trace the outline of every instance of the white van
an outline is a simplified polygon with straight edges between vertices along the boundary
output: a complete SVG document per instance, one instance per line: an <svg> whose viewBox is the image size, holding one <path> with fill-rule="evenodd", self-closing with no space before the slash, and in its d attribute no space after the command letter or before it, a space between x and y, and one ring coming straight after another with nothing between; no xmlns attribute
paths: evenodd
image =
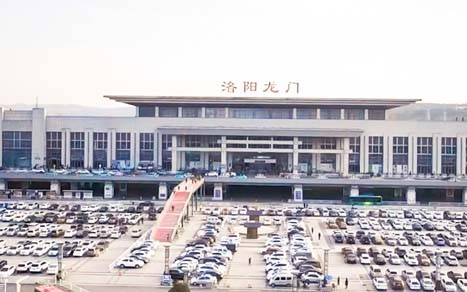
<svg viewBox="0 0 467 292"><path fill-rule="evenodd" d="M207 218L207 222L211 224L221 224L222 222L223 221L219 218L214 216L210 216Z"/></svg>
<svg viewBox="0 0 467 292"><path fill-rule="evenodd" d="M274 287L279 286L290 286L291 288L293 281L293 277L291 273L279 273L271 278L269 281L269 285L274 288Z"/></svg>

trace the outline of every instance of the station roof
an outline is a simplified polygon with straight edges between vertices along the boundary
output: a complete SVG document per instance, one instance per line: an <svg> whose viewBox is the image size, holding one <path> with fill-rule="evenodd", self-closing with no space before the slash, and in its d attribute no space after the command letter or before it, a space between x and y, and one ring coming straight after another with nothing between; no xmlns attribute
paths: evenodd
<svg viewBox="0 0 467 292"><path fill-rule="evenodd" d="M153 96L131 95L104 95L104 97L115 101L132 105L215 105L253 106L251 105L272 106L278 106L282 105L289 106L325 106L368 107L374 107L388 109L408 105L422 100L420 99L399 99L395 98L391 99L373 98L374 99L360 98L324 98L302 97L252 97L236 96L232 97L220 96Z"/></svg>

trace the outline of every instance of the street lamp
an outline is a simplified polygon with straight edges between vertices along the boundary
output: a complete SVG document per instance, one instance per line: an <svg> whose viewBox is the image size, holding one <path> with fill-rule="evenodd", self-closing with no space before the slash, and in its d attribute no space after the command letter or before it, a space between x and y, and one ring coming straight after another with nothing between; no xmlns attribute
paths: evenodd
<svg viewBox="0 0 467 292"><path fill-rule="evenodd" d="M57 269L56 280L60 281L61 279L62 281L63 275L62 261L63 259L63 247L64 243L58 243L59 248L59 252L57 258Z"/></svg>

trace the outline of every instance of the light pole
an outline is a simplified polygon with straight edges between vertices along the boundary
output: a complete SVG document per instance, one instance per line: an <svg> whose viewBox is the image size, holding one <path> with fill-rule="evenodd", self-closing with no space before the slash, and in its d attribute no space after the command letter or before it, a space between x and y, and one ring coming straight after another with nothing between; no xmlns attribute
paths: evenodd
<svg viewBox="0 0 467 292"><path fill-rule="evenodd" d="M63 261L63 243L58 243L59 249L58 255L57 258L57 268L58 270L56 276L56 280L62 280L63 276L62 259Z"/></svg>

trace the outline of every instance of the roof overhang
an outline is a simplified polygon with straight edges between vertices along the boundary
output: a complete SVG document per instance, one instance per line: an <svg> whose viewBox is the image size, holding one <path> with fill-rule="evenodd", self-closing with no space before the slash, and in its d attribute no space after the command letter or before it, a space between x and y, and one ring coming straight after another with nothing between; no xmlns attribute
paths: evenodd
<svg viewBox="0 0 467 292"><path fill-rule="evenodd" d="M371 99L359 98L321 98L299 97L245 97L205 96L151 96L129 95L104 95L104 97L115 101L132 105L140 105L144 104L149 105L211 105L224 106L228 105L245 106L257 105L264 106L317 106L375 107L388 109L411 104L419 101L422 99L383 99L375 98Z"/></svg>
<svg viewBox="0 0 467 292"><path fill-rule="evenodd" d="M259 136L283 136L292 137L296 136L317 137L359 137L363 132L363 130L357 129L308 129L286 128L270 128L272 127L265 128L223 127L162 127L158 129L161 134L174 135L219 135L246 136L250 135Z"/></svg>

